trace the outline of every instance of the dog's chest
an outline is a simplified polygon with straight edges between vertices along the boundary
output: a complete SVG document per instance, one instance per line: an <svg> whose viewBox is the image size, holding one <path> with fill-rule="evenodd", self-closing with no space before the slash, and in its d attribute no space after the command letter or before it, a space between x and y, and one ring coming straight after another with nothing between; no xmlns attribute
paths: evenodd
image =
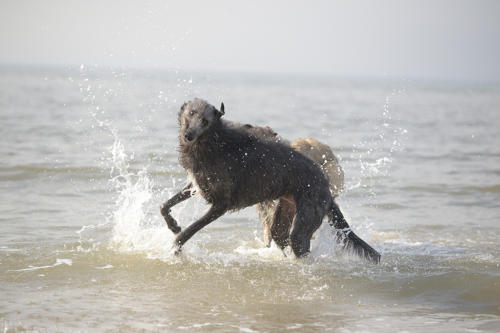
<svg viewBox="0 0 500 333"><path fill-rule="evenodd" d="M188 175L188 179L191 181L196 192L201 194L208 202L214 202L222 199L228 195L231 191L232 184L231 177L225 172L221 172L221 166L215 163L208 165L205 164L203 167L187 169Z"/></svg>
<svg viewBox="0 0 500 333"><path fill-rule="evenodd" d="M192 186L194 193L200 193L200 195L202 191L199 186L197 180L192 171L188 170L187 172L187 176L188 180L192 185Z"/></svg>

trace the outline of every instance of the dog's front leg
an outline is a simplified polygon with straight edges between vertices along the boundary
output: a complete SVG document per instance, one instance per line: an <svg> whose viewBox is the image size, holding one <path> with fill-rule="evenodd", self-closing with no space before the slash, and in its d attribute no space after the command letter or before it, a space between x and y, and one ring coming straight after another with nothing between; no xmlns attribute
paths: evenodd
<svg viewBox="0 0 500 333"><path fill-rule="evenodd" d="M174 247L176 247L176 253L179 253L181 248L184 243L188 240L197 232L207 225L215 220L219 217L223 215L227 210L226 206L214 204L205 215L195 222L190 225L179 234L177 236L174 243Z"/></svg>
<svg viewBox="0 0 500 333"><path fill-rule="evenodd" d="M194 193L191 191L192 185L191 181L179 192L171 198L164 203L161 208L161 213L165 220L169 229L175 234L177 234L182 230L175 220L170 214L170 209L174 206L183 201L191 197Z"/></svg>

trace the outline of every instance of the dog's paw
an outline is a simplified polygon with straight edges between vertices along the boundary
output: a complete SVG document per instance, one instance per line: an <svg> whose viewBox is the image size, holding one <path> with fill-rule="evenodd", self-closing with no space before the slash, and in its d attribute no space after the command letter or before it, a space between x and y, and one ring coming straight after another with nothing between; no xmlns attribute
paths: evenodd
<svg viewBox="0 0 500 333"><path fill-rule="evenodd" d="M175 256L179 256L182 252L182 247L177 244L174 244L172 247L172 252Z"/></svg>
<svg viewBox="0 0 500 333"><path fill-rule="evenodd" d="M182 252L181 246L174 242L174 243L170 249L169 253L172 255L179 256Z"/></svg>

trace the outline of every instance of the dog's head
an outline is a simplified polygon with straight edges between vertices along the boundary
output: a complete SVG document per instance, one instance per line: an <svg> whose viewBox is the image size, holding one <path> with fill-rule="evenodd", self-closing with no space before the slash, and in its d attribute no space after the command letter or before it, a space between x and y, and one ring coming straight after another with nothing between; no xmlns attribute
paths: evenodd
<svg viewBox="0 0 500 333"><path fill-rule="evenodd" d="M181 142L186 144L194 142L215 125L220 122L220 118L224 115L224 106L223 102L219 111L213 106L201 99L196 98L183 104L179 112L180 138Z"/></svg>

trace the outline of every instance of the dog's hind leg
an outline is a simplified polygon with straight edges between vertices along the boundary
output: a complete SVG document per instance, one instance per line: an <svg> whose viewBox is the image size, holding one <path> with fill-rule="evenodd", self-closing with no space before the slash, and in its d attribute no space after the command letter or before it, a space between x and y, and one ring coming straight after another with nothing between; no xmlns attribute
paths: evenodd
<svg viewBox="0 0 500 333"><path fill-rule="evenodd" d="M271 229L273 217L276 210L277 205L277 201L269 200L257 204L256 206L259 216L260 220L263 222L264 226L264 237L263 237L266 247L270 247L272 239L271 233Z"/></svg>
<svg viewBox="0 0 500 333"><path fill-rule="evenodd" d="M183 244L188 240L197 232L207 225L215 220L219 217L223 215L227 210L226 206L218 205L214 204L205 215L195 222L190 225L185 229L177 235L176 240L175 238L174 246L178 248L176 252L179 252Z"/></svg>
<svg viewBox="0 0 500 333"><path fill-rule="evenodd" d="M297 205L295 219L294 218L292 229L290 233L290 243L294 254L298 257L302 257L306 255L310 252L310 241L314 233L321 225L323 217L325 214L324 210L320 209L310 202L306 202L302 201L296 201Z"/></svg>
<svg viewBox="0 0 500 333"><path fill-rule="evenodd" d="M295 204L292 197L281 197L278 201L270 228L272 238L277 245L283 250L289 243L290 234L290 230L295 213Z"/></svg>
<svg viewBox="0 0 500 333"><path fill-rule="evenodd" d="M178 234L181 230L181 229L175 220L170 214L170 209L174 206L183 201L191 197L194 193L191 191L192 185L191 181L179 192L171 198L164 203L161 208L161 213L165 220L169 229L175 234Z"/></svg>

